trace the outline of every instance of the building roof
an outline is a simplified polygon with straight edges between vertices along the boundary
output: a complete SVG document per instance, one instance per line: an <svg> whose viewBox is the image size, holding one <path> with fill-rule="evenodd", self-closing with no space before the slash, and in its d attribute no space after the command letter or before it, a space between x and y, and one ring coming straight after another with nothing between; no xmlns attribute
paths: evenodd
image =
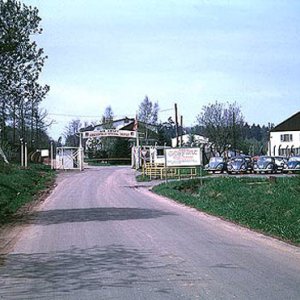
<svg viewBox="0 0 300 300"><path fill-rule="evenodd" d="M271 132L275 132L292 131L300 131L300 111L298 112L287 119L276 126L271 130Z"/></svg>

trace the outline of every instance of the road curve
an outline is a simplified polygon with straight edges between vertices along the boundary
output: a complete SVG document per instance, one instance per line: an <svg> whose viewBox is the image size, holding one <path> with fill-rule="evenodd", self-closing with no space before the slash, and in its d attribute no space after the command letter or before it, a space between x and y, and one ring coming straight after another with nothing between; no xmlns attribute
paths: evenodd
<svg viewBox="0 0 300 300"><path fill-rule="evenodd" d="M300 299L300 252L297 248L239 227L183 206L165 198L153 194L142 183L136 184L134 176L134 171L127 167L100 167L77 172L59 174L57 187L42 205L28 217L26 225L12 252L7 255L0 269L0 299L142 299L284 299Z"/></svg>

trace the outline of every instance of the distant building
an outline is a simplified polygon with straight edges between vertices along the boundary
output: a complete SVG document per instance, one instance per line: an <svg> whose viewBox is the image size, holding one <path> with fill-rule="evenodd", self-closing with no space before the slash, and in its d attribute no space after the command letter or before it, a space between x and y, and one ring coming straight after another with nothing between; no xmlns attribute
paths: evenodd
<svg viewBox="0 0 300 300"><path fill-rule="evenodd" d="M135 119L126 117L121 119L115 120L113 120L110 122L105 123L94 126L91 130L93 130L97 131L106 129L110 127L115 129L122 130L126 127L126 130L132 130L133 128Z"/></svg>
<svg viewBox="0 0 300 300"><path fill-rule="evenodd" d="M172 147L180 146L187 147L199 146L202 144L208 144L208 138L205 137L200 135L194 134L185 134L178 137L178 146L177 143L177 138L172 138ZM181 146L181 142L182 140L182 144Z"/></svg>
<svg viewBox="0 0 300 300"><path fill-rule="evenodd" d="M300 111L298 112L279 124L270 131L270 137L268 151L269 155L276 156L278 155L283 156L300 155Z"/></svg>

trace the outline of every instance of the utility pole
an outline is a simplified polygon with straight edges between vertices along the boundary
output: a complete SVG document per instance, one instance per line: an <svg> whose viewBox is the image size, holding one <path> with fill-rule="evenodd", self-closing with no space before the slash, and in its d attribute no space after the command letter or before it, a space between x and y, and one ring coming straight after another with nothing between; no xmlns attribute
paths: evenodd
<svg viewBox="0 0 300 300"><path fill-rule="evenodd" d="M177 103L175 103L175 117L176 133L176 147L178 147L179 141L179 137L178 122L178 114L177 107Z"/></svg>
<svg viewBox="0 0 300 300"><path fill-rule="evenodd" d="M236 154L236 123L235 125L236 120L235 116L235 112L233 110L233 145L235 156Z"/></svg>
<svg viewBox="0 0 300 300"><path fill-rule="evenodd" d="M183 143L183 117L181 114L180 123L181 128L180 141L180 147L182 147Z"/></svg>
<svg viewBox="0 0 300 300"><path fill-rule="evenodd" d="M54 169L54 161L53 146L53 142L51 139L50 150L50 157L51 169Z"/></svg>

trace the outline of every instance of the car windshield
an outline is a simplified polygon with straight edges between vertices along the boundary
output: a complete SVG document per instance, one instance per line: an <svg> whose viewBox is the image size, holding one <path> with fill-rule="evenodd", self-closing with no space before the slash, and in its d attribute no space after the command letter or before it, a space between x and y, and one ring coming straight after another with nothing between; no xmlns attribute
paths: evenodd
<svg viewBox="0 0 300 300"><path fill-rule="evenodd" d="M290 157L289 160L289 162L296 162L300 161L300 157Z"/></svg>
<svg viewBox="0 0 300 300"><path fill-rule="evenodd" d="M260 157L258 161L260 163L268 162L272 162L272 158L270 157Z"/></svg>
<svg viewBox="0 0 300 300"><path fill-rule="evenodd" d="M223 158L221 157L213 157L211 158L210 159L210 163L221 162L223 161Z"/></svg>
<svg viewBox="0 0 300 300"><path fill-rule="evenodd" d="M285 159L281 157L275 157L275 160L278 161L283 161Z"/></svg>
<svg viewBox="0 0 300 300"><path fill-rule="evenodd" d="M244 159L239 157L235 157L237 158L233 158L232 161L235 162L243 162Z"/></svg>

